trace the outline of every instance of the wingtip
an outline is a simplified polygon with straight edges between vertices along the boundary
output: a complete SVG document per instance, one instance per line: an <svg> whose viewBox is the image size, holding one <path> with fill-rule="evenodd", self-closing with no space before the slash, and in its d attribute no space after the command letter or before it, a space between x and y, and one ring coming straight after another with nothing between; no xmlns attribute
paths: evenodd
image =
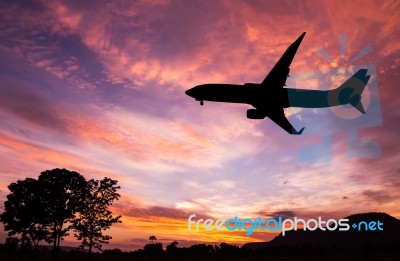
<svg viewBox="0 0 400 261"><path fill-rule="evenodd" d="M303 128L298 131L296 131L293 127L293 131L292 135L301 135L303 132L305 128L304 126Z"/></svg>
<svg viewBox="0 0 400 261"><path fill-rule="evenodd" d="M303 32L296 41L295 43L301 44L300 43L303 39L306 33L307 32Z"/></svg>

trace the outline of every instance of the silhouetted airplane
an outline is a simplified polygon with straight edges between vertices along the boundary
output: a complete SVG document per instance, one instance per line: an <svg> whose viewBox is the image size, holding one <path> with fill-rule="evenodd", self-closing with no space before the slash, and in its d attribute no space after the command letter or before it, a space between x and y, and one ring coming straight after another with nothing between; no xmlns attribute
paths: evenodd
<svg viewBox="0 0 400 261"><path fill-rule="evenodd" d="M247 110L247 118L252 119L262 119L268 117L289 133L299 135L303 132L304 126L300 131L296 131L285 116L283 108L292 107L315 108L319 108L350 104L362 113L365 114L361 101L361 95L370 77L367 73L367 69L360 69L355 74L336 89L327 91L315 90L307 90L284 88L287 77L289 77L290 65L306 32L304 32L295 42L291 44L261 84L255 83L245 83L244 85L226 84L207 84L199 85L188 90L184 93L194 98L202 105L207 101L238 103L243 103L252 105L255 109L251 109Z"/></svg>

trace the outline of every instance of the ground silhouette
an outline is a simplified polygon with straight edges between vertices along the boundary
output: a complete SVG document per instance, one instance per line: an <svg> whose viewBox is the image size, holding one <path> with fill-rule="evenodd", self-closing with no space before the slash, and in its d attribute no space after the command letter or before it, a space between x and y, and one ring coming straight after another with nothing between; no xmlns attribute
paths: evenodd
<svg viewBox="0 0 400 261"><path fill-rule="evenodd" d="M400 244L398 238L400 230L400 220L384 213L366 213L349 216L350 223L355 222L380 220L384 225L384 231L363 231L365 232L351 230L346 232L302 231L289 231L285 236L279 235L270 242L245 244L241 247L224 243L218 245L202 244L196 244L189 247L178 247L180 242L174 241L165 247L159 242L147 244L141 249L129 252L125 252L118 249L105 250L101 253L93 253L92 260L99 260L222 260L400 260ZM16 260L16 249L12 250L12 241L8 245L0 245L0 260ZM74 250L62 254L59 260L87 260L87 254L81 251ZM37 260L49 260L49 251L42 248Z"/></svg>

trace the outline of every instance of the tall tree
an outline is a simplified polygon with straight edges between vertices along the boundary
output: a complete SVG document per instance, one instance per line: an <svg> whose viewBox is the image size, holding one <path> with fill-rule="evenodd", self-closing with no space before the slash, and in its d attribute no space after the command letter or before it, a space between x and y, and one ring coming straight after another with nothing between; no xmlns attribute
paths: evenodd
<svg viewBox="0 0 400 261"><path fill-rule="evenodd" d="M88 195L88 189L87 182L83 176L76 172L57 168L55 169L43 171L38 178L41 188L40 201L46 213L45 221L50 231L50 235L53 245L54 256L56 259L61 239L68 235L68 231L73 227L70 224L74 221L76 213L81 211L86 195Z"/></svg>
<svg viewBox="0 0 400 261"><path fill-rule="evenodd" d="M40 203L39 194L40 188L37 179L27 178L24 180L19 180L15 183L11 183L8 187L11 193L7 195L7 199L4 203L4 211L0 216L0 221L4 223L4 228L8 233L9 236L20 234L21 238L21 251L23 252L25 247L31 243L36 247L41 240L47 239L48 233L42 223L44 214L44 210Z"/></svg>
<svg viewBox="0 0 400 261"><path fill-rule="evenodd" d="M121 188L117 185L117 181L106 177L102 180L88 180L88 188L89 192L84 201L84 207L74 222L74 227L76 232L75 236L82 242L81 247L89 247L89 259L93 248L93 247L101 251L102 243L108 243L112 236L103 235L103 231L109 229L113 223L121 222L120 220L121 216L112 216L112 213L109 209L114 200L118 200L120 196L116 191Z"/></svg>

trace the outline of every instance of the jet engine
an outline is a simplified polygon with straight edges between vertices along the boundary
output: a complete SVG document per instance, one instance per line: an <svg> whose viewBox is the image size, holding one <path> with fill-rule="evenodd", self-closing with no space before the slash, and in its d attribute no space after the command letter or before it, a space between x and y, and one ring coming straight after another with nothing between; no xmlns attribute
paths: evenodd
<svg viewBox="0 0 400 261"><path fill-rule="evenodd" d="M260 111L256 109L250 109L248 110L247 111L247 118L252 119L263 119L267 116L265 114Z"/></svg>

